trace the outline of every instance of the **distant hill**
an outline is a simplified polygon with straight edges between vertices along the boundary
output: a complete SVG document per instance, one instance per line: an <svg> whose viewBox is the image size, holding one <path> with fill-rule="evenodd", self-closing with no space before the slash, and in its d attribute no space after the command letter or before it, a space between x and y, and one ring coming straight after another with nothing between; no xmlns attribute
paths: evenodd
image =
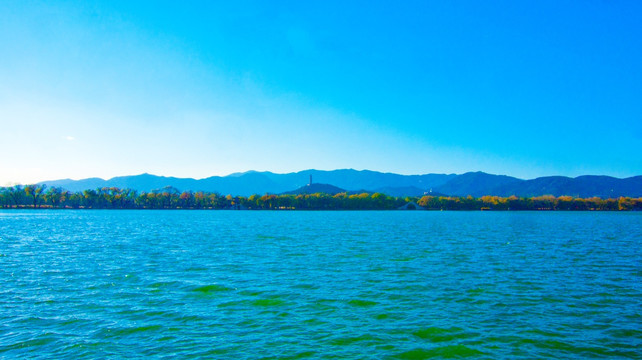
<svg viewBox="0 0 642 360"><path fill-rule="evenodd" d="M365 170L361 171L349 169L331 171L313 170L305 170L300 172L283 174L277 174L270 172L262 172L250 171L243 173L236 173L226 176L214 176L198 180L189 178L164 177L147 174L117 177L106 180L95 178L79 180L66 179L45 181L41 183L66 189L70 191L79 191L107 187L131 188L140 191L151 191L168 186L172 186L180 190L204 191L245 196L268 193L277 194L299 188L309 183L310 176L314 178L314 183L321 183L330 184L349 191L368 191L373 193L375 189L388 188L416 188L423 192L445 183L457 175L451 174L404 175L389 173L383 173ZM413 189L410 194L400 194L397 190L396 194L413 196L419 192Z"/></svg>
<svg viewBox="0 0 642 360"><path fill-rule="evenodd" d="M323 193L333 195L346 192L346 190L337 187L332 185L327 184L323 184L313 183L314 184L309 184L292 191L282 193L285 195L299 195L306 194Z"/></svg>
<svg viewBox="0 0 642 360"><path fill-rule="evenodd" d="M471 195L477 197L487 195L494 195L493 192L497 187L507 186L524 181L516 178L503 175L494 175L481 172L470 172L454 177L445 184L436 187L435 191L445 194L459 196L464 196Z"/></svg>
<svg viewBox="0 0 642 360"><path fill-rule="evenodd" d="M394 187L389 186L376 189L370 192L377 192L386 194L390 196L402 197L409 196L421 196L425 195L438 196L445 196L445 194L440 193L433 191L430 189L421 189L414 186Z"/></svg>
<svg viewBox="0 0 642 360"><path fill-rule="evenodd" d="M269 193L274 194L284 193L305 187L312 176L314 185L331 184L334 190L327 188L327 193L340 192L379 192L394 196L421 196L427 193L436 196L444 195L463 196L471 195L477 197L485 195L511 196L567 195L585 197L617 197L621 196L642 197L642 175L623 179L606 176L581 176L574 178L559 176L542 177L529 180L525 180L503 175L496 175L479 172L471 172L459 175L447 174L404 175L363 170L344 169L331 171L309 170L284 174L251 171L223 176L215 176L202 179L167 177L148 174L116 177L108 180L93 178L78 180L57 180L41 182L48 185L59 187L72 191L79 191L107 187L131 188L140 191L150 191L169 186L182 190L203 191L244 196Z"/></svg>
<svg viewBox="0 0 642 360"><path fill-rule="evenodd" d="M582 176L574 178L558 176L551 176L528 180L523 180L498 186L490 191L494 194L501 196L508 196L512 195L528 197L541 195L545 194L557 196L569 195L570 196L587 198L590 197L612 198L621 196L638 197L642 197L642 176L631 177L625 179L621 179L605 176Z"/></svg>

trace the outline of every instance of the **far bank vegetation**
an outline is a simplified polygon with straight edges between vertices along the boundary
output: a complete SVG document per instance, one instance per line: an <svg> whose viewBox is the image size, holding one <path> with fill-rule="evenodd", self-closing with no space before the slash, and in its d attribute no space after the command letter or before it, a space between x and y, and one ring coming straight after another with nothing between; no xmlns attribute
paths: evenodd
<svg viewBox="0 0 642 360"><path fill-rule="evenodd" d="M568 196L507 197L489 196L475 197L437 196L407 197L394 197L379 193L367 193L355 194L341 193L334 195L320 193L301 195L252 195L247 197L226 195L208 192L181 191L172 187L146 192L111 187L87 190L80 192L70 192L59 188L42 185L17 186L0 188L0 208L103 209L231 209L264 210L394 210L410 203L427 210L536 210L613 211L642 210L642 198L619 197L610 199L593 198L580 198Z"/></svg>

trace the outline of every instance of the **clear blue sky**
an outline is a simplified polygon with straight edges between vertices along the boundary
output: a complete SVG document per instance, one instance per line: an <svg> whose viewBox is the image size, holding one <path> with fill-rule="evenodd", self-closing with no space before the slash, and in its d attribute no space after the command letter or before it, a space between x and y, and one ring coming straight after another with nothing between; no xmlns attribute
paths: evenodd
<svg viewBox="0 0 642 360"><path fill-rule="evenodd" d="M262 2L240 1L200 2L122 1L0 1L0 135L3 153L0 159L0 185L64 178L109 177L147 172L162 175L199 178L249 170L287 172L308 169L356 168L408 174L483 171L526 178L551 175L603 174L624 177L642 174L642 1L471 1L365 2L323 1Z"/></svg>

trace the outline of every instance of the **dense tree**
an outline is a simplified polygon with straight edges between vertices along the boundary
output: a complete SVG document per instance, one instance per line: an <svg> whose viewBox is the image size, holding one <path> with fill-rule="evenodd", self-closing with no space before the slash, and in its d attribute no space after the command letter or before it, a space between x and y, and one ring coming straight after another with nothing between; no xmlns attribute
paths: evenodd
<svg viewBox="0 0 642 360"><path fill-rule="evenodd" d="M0 206L4 208L7 208L11 206L11 199L10 197L8 188L3 187L1 188L0 189Z"/></svg>
<svg viewBox="0 0 642 360"><path fill-rule="evenodd" d="M58 207L60 203L63 199L63 190L59 188L55 187L51 187L46 191L44 195L44 199L45 203L50 203L53 208L54 208Z"/></svg>
<svg viewBox="0 0 642 360"><path fill-rule="evenodd" d="M429 210L568 210L579 211L594 210L611 211L642 210L642 198L631 198L623 197L615 199L586 198L543 196L529 198L488 196L477 198L471 196L463 197L437 196L409 197L393 197L380 193L366 193L354 194L342 193L331 195L321 193L293 195L279 195L267 194L244 197L223 196L217 193L180 191L172 187L146 192L139 193L134 190L111 187L72 193L56 187L46 188L43 184L0 188L0 206L6 208L40 208L131 209L236 209L267 210L386 210L397 209L410 202Z"/></svg>
<svg viewBox="0 0 642 360"><path fill-rule="evenodd" d="M98 194L99 190L85 190L83 191L82 202L82 206L88 208L96 208L94 207L100 208L99 204L98 203L98 199L99 195Z"/></svg>
<svg viewBox="0 0 642 360"><path fill-rule="evenodd" d="M22 202L23 198L26 196L23 187L20 185L15 185L15 186L7 188L8 194L9 199L13 202L14 206L18 207Z"/></svg>
<svg viewBox="0 0 642 360"><path fill-rule="evenodd" d="M180 202L180 207L183 208L189 208L192 206L193 200L193 195L191 191L185 191L179 196Z"/></svg>
<svg viewBox="0 0 642 360"><path fill-rule="evenodd" d="M24 189L26 196L31 196L33 200L33 206L34 208L38 208L39 204L40 196L46 188L46 185L27 185Z"/></svg>

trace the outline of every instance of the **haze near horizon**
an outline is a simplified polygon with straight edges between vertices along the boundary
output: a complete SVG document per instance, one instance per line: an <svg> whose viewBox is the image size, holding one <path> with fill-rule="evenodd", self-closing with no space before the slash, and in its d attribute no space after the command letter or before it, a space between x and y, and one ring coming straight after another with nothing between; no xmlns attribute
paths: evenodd
<svg viewBox="0 0 642 360"><path fill-rule="evenodd" d="M502 1L486 4L471 2L338 3L193 2L187 5L168 2L12 1L0 3L0 124L4 152L0 159L0 186L67 178L111 177L144 173L189 178L202 178L252 170L286 173L310 169L352 168L406 174L485 172L528 179L548 175L574 176L588 174L628 177L642 174L642 110L639 99L642 92L642 5L635 2L541 2L531 4Z"/></svg>

